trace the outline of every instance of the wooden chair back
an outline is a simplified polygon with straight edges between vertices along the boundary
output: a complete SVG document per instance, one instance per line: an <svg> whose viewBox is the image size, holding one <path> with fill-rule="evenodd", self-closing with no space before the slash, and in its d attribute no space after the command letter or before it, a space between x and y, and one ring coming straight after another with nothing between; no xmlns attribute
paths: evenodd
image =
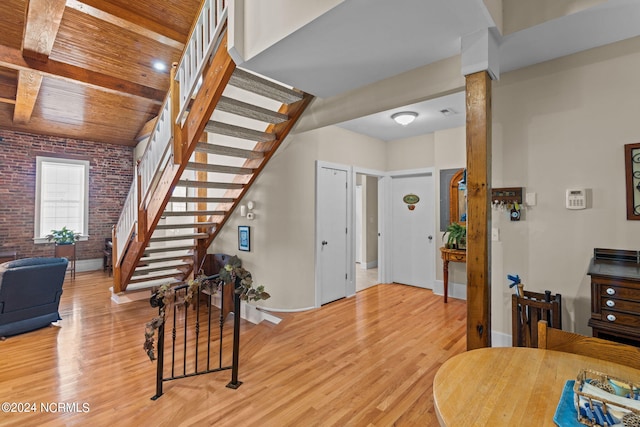
<svg viewBox="0 0 640 427"><path fill-rule="evenodd" d="M512 295L512 347L537 347L538 343L537 328L537 324L539 320L547 321L550 326L554 328L562 329L561 310L562 312L561 298L560 294L553 294L549 291L542 293L533 292L524 290L522 298L516 295Z"/></svg>
<svg viewBox="0 0 640 427"><path fill-rule="evenodd" d="M640 348L603 339L585 336L583 335L547 327L547 322L543 321L538 321L538 348L553 350L582 355L612 362L632 367L636 369L640 369Z"/></svg>

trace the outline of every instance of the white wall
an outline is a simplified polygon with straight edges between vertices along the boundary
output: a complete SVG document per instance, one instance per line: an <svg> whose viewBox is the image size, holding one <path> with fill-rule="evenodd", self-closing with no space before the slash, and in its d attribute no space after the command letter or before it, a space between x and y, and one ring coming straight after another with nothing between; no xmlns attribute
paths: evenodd
<svg viewBox="0 0 640 427"><path fill-rule="evenodd" d="M314 280L315 234L315 161L319 160L377 170L385 170L386 145L383 141L361 135L336 127L329 127L312 131L289 136L286 146L276 154L254 183L244 200L255 200L255 220L249 221L239 216L239 212L234 213L220 235L209 249L209 253L222 252L239 255L245 267L251 272L257 284L265 285L272 298L259 304L275 309L294 310L314 307L315 284ZM251 252L237 252L237 225L249 225L251 229Z"/></svg>
<svg viewBox="0 0 640 427"><path fill-rule="evenodd" d="M523 186L529 192L537 192L537 205L526 210L520 222L510 222L505 213L494 212L492 219L494 227L500 228L501 241L492 244L492 325L494 330L510 334L511 305L510 298L512 291L507 286L506 273L520 274L526 289L537 291L550 290L563 296L563 328L591 335L587 322L590 315L590 282L586 272L594 248L638 249L640 238L640 223L626 220L625 209L624 144L640 141L638 122L639 104L637 70L640 63L640 37L505 74L493 86L493 187ZM572 212L564 207L565 189L578 186L592 189L592 208Z"/></svg>
<svg viewBox="0 0 640 427"><path fill-rule="evenodd" d="M441 200L440 189L440 175L439 170L446 169L462 168L466 167L466 127L459 127L451 129L439 131L434 134L434 148L435 160L438 171L436 174L436 200ZM449 263L449 284L466 284L466 265L463 263ZM436 262L436 280L443 280L443 269L442 260L438 251ZM436 224L440 224L440 211L439 206L436 212ZM439 243L438 247L444 246L441 232L437 237Z"/></svg>

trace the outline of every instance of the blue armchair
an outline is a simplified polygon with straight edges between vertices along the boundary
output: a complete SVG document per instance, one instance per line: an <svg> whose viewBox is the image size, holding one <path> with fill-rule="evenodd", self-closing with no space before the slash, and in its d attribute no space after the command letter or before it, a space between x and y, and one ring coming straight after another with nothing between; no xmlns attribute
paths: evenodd
<svg viewBox="0 0 640 427"><path fill-rule="evenodd" d="M14 335L44 327L53 322L60 320L58 309L68 262L66 258L26 258L0 264L0 337Z"/></svg>

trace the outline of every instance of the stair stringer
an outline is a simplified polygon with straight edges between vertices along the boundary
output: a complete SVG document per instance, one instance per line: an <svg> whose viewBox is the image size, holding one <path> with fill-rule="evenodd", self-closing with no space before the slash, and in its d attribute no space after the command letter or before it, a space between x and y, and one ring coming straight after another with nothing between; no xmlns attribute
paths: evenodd
<svg viewBox="0 0 640 427"><path fill-rule="evenodd" d="M135 240L128 245L120 266L114 274L114 293L124 292L143 254L171 196L171 194L187 165L189 158L193 152L235 68L235 64L229 55L227 49L226 33L222 39L220 46L216 51L209 66L203 75L203 83L195 98L182 127L178 126L174 129L181 135L174 135L174 154L165 168L158 183L149 199L146 208L141 207L139 211L138 230ZM181 163L174 163L178 158L182 159Z"/></svg>

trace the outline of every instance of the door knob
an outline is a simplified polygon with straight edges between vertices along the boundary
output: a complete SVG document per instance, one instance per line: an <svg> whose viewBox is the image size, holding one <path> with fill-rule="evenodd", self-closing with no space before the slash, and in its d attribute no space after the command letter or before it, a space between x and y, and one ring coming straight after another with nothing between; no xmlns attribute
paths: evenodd
<svg viewBox="0 0 640 427"><path fill-rule="evenodd" d="M328 242L324 240L321 242L322 246L324 246L328 244Z"/></svg>

